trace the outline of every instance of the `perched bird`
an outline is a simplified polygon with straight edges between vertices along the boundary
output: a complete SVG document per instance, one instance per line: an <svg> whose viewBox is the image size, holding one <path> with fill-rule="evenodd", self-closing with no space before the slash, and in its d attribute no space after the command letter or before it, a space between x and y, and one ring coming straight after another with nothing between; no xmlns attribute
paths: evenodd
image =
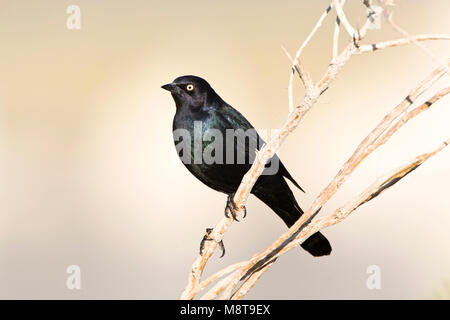
<svg viewBox="0 0 450 320"><path fill-rule="evenodd" d="M213 189L227 194L233 208L232 197L237 189L245 173L249 170L257 149L261 147L264 142L250 123L243 115L223 100L214 90L207 81L199 77L189 75L176 78L173 82L162 86L171 93L176 105L176 113L173 120L174 141L181 159L188 170L202 182ZM271 160L277 172L271 172L267 166L255 184L251 192L273 210L285 223L289 227L293 225L303 213L285 179L289 180L297 187L303 191L299 185L292 177L276 155ZM318 231L300 245L313 256L321 256L330 254L331 250L330 242ZM204 139L208 132L213 132L215 151L211 152L212 139ZM229 134L238 131L247 133L237 138ZM208 150L215 161L204 158ZM185 148L178 147L182 140L185 144ZM235 219L235 214L230 210Z"/></svg>

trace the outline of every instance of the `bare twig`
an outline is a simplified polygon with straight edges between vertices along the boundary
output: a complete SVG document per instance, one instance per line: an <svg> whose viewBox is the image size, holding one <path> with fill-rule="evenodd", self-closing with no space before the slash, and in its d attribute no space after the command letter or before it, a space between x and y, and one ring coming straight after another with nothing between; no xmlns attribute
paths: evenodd
<svg viewBox="0 0 450 320"><path fill-rule="evenodd" d="M236 263L229 266L217 272L199 284L199 291L200 291L213 282L227 274L228 274L240 268L245 265L246 261Z"/></svg>
<svg viewBox="0 0 450 320"><path fill-rule="evenodd" d="M394 120L406 111L410 104L412 104L420 95L440 78L444 72L443 68L438 68L422 81L410 92L406 98L381 120L381 121L359 145L351 156L346 162L335 177L323 191L319 195L313 203L310 209L305 212L297 222L264 252L257 260L264 261L269 254L297 232L311 216L317 212L332 196L353 172L360 163L365 158L382 144L376 144L377 139L387 130ZM391 137L389 135L384 138ZM393 134L395 130L390 133Z"/></svg>
<svg viewBox="0 0 450 320"><path fill-rule="evenodd" d="M278 256L305 240L309 236L333 221L339 222L339 217L344 217L363 203L370 200L394 184L427 159L441 150L448 142L447 140L441 147L430 153L416 157L414 161L406 165L386 177L378 179L368 190L372 190L371 197L364 193L356 200L333 213L331 220L313 219L325 203L329 200L352 173L362 160L386 141L405 123L426 109L433 103L448 94L448 88L441 90L424 104L408 112L408 109L415 100L435 83L448 69L450 63L446 63L432 73L410 92L406 98L381 120L378 126L363 140L327 187L320 193L311 206L291 228L283 234L270 246L247 261L241 262L221 270L201 283L200 281L204 267L234 219L223 217L208 236L215 241L207 241L201 254L195 260L189 277L188 284L182 294L180 299L192 299L199 291L220 278L227 275L213 286L201 299L217 298L221 293L221 299L241 299L275 260ZM381 13L372 10L364 25L357 33L348 22L342 9L343 1L332 0L331 4L319 19L312 31L297 51L294 59L285 51L292 65L289 82L289 105L291 111L277 136L273 137L258 153L250 169L245 175L233 199L239 209L244 206L250 192L268 160L275 154L284 140L297 126L302 118L313 106L342 68L353 55L363 53L418 41L444 39L450 39L449 35L429 34L383 42L372 45L360 45L356 42L362 40L370 28L374 15ZM340 21L353 39L338 55L336 28L333 40L333 59L323 76L315 84L300 61L301 52L309 42L333 6ZM294 108L292 87L295 72L299 75L306 89L305 94L300 104ZM368 8L372 8L370 0L363 2ZM243 279L241 286L237 287Z"/></svg>
<svg viewBox="0 0 450 320"><path fill-rule="evenodd" d="M283 48L286 53L291 61L292 65L292 72L290 75L288 89L289 112L294 112L293 93L293 84L295 71L295 67L300 63L298 61L303 50L305 48L317 31L321 26L324 20L333 7L333 3L331 3L322 14L319 19L315 26L296 52L294 59L293 60L284 48ZM304 84L306 89L308 88L303 80L304 79L300 76ZM343 3L346 0L342 0Z"/></svg>
<svg viewBox="0 0 450 320"><path fill-rule="evenodd" d="M409 44L415 42L430 40L450 40L450 35L440 34L425 34L421 35L412 36L409 38L404 38L393 40L375 43L368 45L360 45L358 49L355 53L361 53L372 52L381 49L403 45Z"/></svg>
<svg viewBox="0 0 450 320"><path fill-rule="evenodd" d="M231 300L238 300L245 296L249 290L253 287L260 278L267 270L267 269L271 267L275 261L276 260L271 260L273 261L268 262L265 266L258 271L252 274L240 287L236 292L232 295Z"/></svg>
<svg viewBox="0 0 450 320"><path fill-rule="evenodd" d="M386 19L389 23L396 31L400 33L405 37L412 42L421 49L437 63L445 68L445 72L449 75L450 75L450 70L448 66L445 65L447 64L443 61L436 55L427 47L412 36L402 28L398 25L395 22L393 18L393 12L388 9L386 4L385 1L381 1L379 0L379 2L383 8L384 15Z"/></svg>
<svg viewBox="0 0 450 320"><path fill-rule="evenodd" d="M349 22L343 10L342 6L339 2L338 0L332 0L332 3L335 8L336 12L337 15L341 23L345 29L352 39L355 39L360 40L359 37Z"/></svg>
<svg viewBox="0 0 450 320"><path fill-rule="evenodd" d="M439 91L431 98L421 105L406 113L404 113L402 117L393 125L392 125L390 129L376 141L374 147L377 148L383 144L396 132L406 123L410 120L431 107L432 103L433 104L443 97L450 93L450 86Z"/></svg>
<svg viewBox="0 0 450 320"><path fill-rule="evenodd" d="M284 249L286 251L296 246L301 243L314 233L325 228L338 223L345 219L351 213L361 205L373 199L391 187L422 164L427 160L441 151L450 143L450 139L447 139L435 149L433 151L417 156L412 160L377 179L359 195L336 210L331 214L327 216L319 218L309 225L299 234L298 238L287 245Z"/></svg>
<svg viewBox="0 0 450 320"><path fill-rule="evenodd" d="M211 300L216 298L226 287L231 279L233 278L234 274L235 273L228 275L227 277L221 280L212 288L205 294L199 299L201 300Z"/></svg>
<svg viewBox="0 0 450 320"><path fill-rule="evenodd" d="M416 157L411 161L393 170L387 174L379 178L373 183L363 192L343 206L336 210L330 215L316 219L313 223L308 224L302 231L295 240L290 243L279 252L281 254L295 247L303 242L313 234L320 230L338 223L342 221L346 218L356 209L363 204L373 199L391 187L431 157L438 153L450 143L450 138L437 148L431 152L420 155ZM251 288L255 282L254 277L260 277L273 262L268 264L256 272L247 280L243 283L237 291L233 294L232 299L241 299Z"/></svg>
<svg viewBox="0 0 450 320"><path fill-rule="evenodd" d="M335 26L333 36L333 43L332 58L331 63L335 63L336 59L337 61L338 53L339 36L340 30L340 20L338 16L337 15L335 22ZM345 2L345 0L341 1L341 6L344 6Z"/></svg>
<svg viewBox="0 0 450 320"><path fill-rule="evenodd" d="M444 73L443 68L438 68L416 86L403 101L387 114L377 126L360 144L335 177L325 189L321 192L312 205L289 230L284 233L271 245L266 249L252 258L245 267L241 268L240 272L235 272L233 276L228 279L228 284L223 291L221 298L226 299L232 297L232 291L243 277L251 276L253 272L259 272L261 267L264 267L267 262L277 257L295 245L287 245L298 238L301 234L299 233L302 229L307 227L311 219L331 197L351 174L365 157L375 150L377 146L376 141L389 127L395 119L405 112L411 103L417 99L420 95L440 78Z"/></svg>

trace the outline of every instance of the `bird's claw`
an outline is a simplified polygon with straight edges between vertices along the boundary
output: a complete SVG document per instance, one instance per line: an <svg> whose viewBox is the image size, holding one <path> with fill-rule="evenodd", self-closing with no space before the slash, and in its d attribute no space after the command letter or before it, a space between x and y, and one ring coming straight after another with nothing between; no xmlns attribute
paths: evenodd
<svg viewBox="0 0 450 320"><path fill-rule="evenodd" d="M235 193L228 195L227 201L225 209L225 215L228 219L229 218L229 214L230 212L233 219L234 220L239 222L239 220L237 218L237 213L239 210L239 208L234 201L234 198L233 200ZM242 207L243 213L243 218L245 218L247 214L246 207L244 206Z"/></svg>
<svg viewBox="0 0 450 320"><path fill-rule="evenodd" d="M202 240L200 244L200 255L203 255L203 251L205 243L205 241L210 241L215 239L210 238L209 236L213 229L214 228L207 228L206 231L206 233ZM222 251L222 253L220 257L221 259L225 254L225 249L224 244L222 239L219 243L218 241L218 243Z"/></svg>

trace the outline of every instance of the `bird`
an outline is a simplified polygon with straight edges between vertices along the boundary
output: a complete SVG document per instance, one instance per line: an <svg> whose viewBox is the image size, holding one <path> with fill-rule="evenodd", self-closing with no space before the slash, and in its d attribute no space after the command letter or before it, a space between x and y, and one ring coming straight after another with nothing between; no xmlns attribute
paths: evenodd
<svg viewBox="0 0 450 320"><path fill-rule="evenodd" d="M249 121L237 110L223 100L215 91L205 79L192 75L184 75L177 78L170 83L163 85L162 88L170 92L175 103L176 110L172 125L173 136L178 155L187 169L199 180L210 188L228 195L227 206L224 213L231 212L235 220L238 220L233 209L237 209L233 201L233 196L240 184L245 173L249 170L257 152L262 146L264 142ZM271 168L268 163L252 188L251 193L273 210L289 228L300 218L303 213L294 196L286 180L291 181L294 186L305 192L287 170L276 154L271 159ZM322 233L317 232L303 242L300 246L315 257L329 255L332 249L330 243ZM207 132L213 132L214 139L204 139ZM230 132L244 132L246 135L232 136ZM208 153L214 160L203 158ZM215 145L214 152L211 151L212 140Z"/></svg>

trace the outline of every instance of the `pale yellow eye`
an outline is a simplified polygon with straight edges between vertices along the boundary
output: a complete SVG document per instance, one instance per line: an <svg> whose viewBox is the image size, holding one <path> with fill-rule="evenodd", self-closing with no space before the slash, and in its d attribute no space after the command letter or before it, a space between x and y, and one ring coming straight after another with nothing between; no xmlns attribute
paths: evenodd
<svg viewBox="0 0 450 320"><path fill-rule="evenodd" d="M186 87L187 90L189 91L193 91L194 89L194 85L192 84L188 84Z"/></svg>

